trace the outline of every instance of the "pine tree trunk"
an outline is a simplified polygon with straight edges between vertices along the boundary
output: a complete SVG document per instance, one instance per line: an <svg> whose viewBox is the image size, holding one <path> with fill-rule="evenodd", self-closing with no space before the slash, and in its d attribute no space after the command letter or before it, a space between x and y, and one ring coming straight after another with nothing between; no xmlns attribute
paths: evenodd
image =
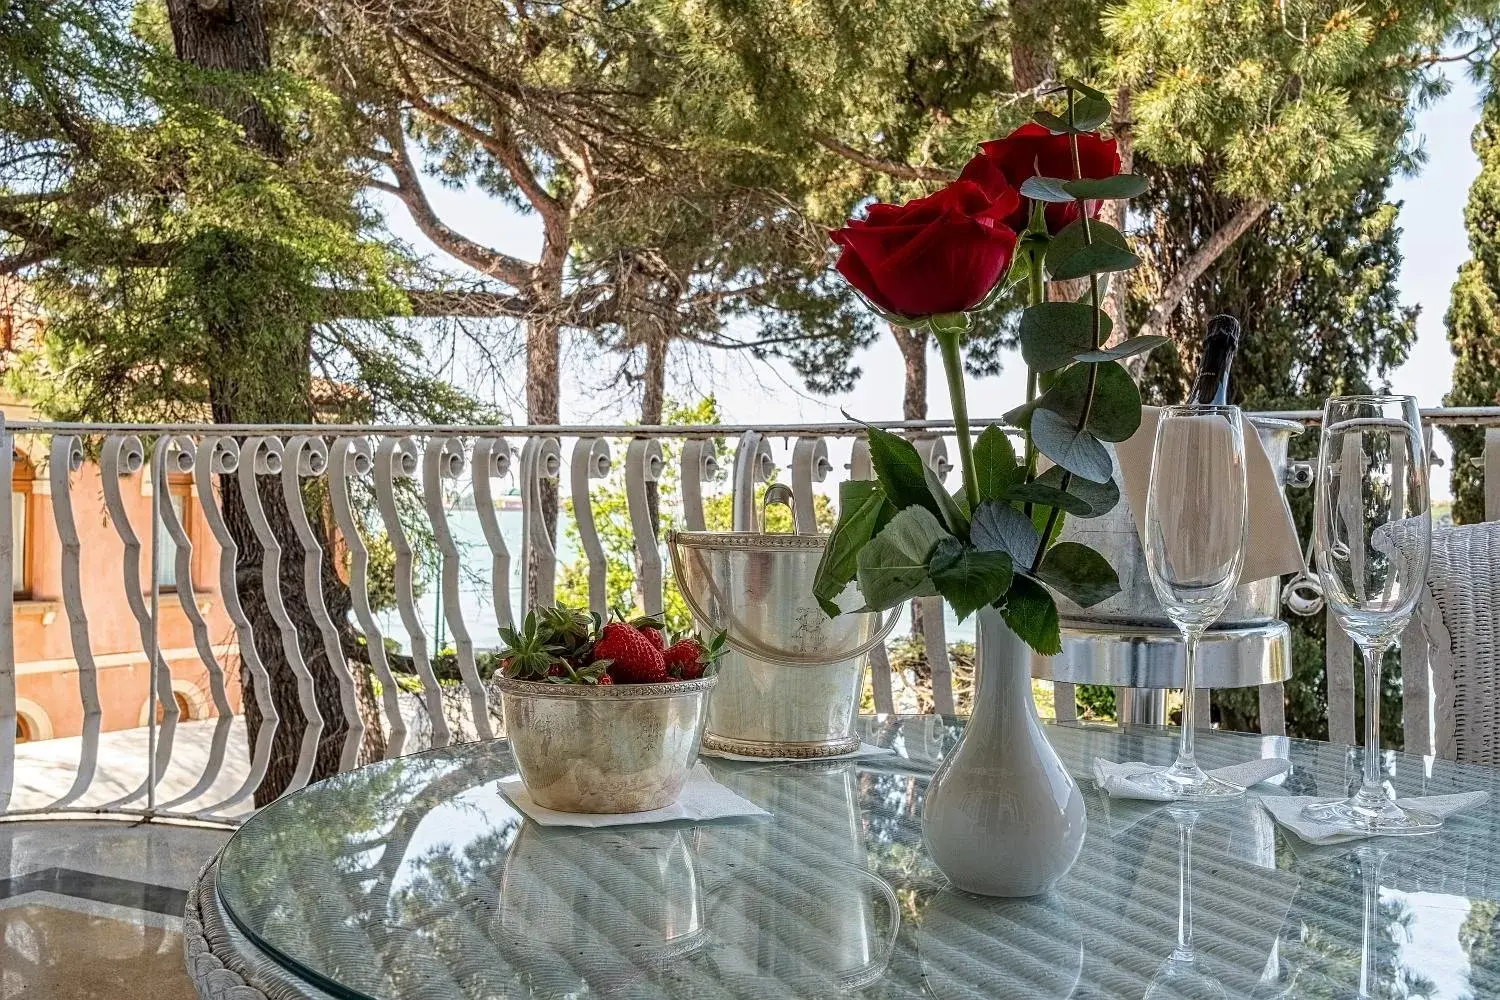
<svg viewBox="0 0 1500 1000"><path fill-rule="evenodd" d="M928 360L927 356L928 336L925 330L910 330L891 324L890 329L903 357L904 367L903 420L926 420L928 412L927 389ZM923 632L923 622L920 602L911 601L911 635L920 638Z"/></svg>
<svg viewBox="0 0 1500 1000"><path fill-rule="evenodd" d="M559 383L560 351L560 329L555 320L545 314L528 321L526 357L527 361L526 394L528 422L533 425L556 425L560 420ZM554 544L556 539L559 503L556 480L544 479L538 485L540 504L537 514ZM537 595L539 553L533 547L531 559L527 566L528 580L527 592L533 595L539 605L552 605L553 594ZM531 488L523 483L523 493Z"/></svg>
<svg viewBox="0 0 1500 1000"><path fill-rule="evenodd" d="M645 347L646 355L640 420L643 425L659 425L663 419L665 396L665 379L670 343L666 337L657 335L647 341ZM646 493L653 531L659 537L660 531L659 484L655 482L646 482Z"/></svg>
<svg viewBox="0 0 1500 1000"><path fill-rule="evenodd" d="M219 344L219 364L210 378L209 393L213 419L218 423L312 423L309 338L268 346L262 331L235 324L232 318L214 331ZM259 806L272 800L284 789L294 771L305 722L298 706L295 678L281 648L279 628L271 616L263 585L263 552L234 476L223 476L220 485L226 521L238 547L237 592L254 631L256 651L270 675L272 697L282 721L274 739L271 763L254 799ZM265 72L271 64L268 28L263 0L167 0L177 58L201 69L245 73ZM283 499L278 479L261 476L257 487L269 524L283 548L281 584L305 660L314 677L316 702L326 724L311 779L336 773L347 724L341 709L336 669L328 661L302 585L302 550ZM266 109L239 89L205 84L199 100L244 127L247 142L273 160L286 157L286 139ZM340 627L346 651L356 645L348 623L349 595L333 567L332 549L323 533L321 517L310 519L322 549L325 604ZM384 741L368 670L356 667L358 699L366 726L361 759L376 759L383 753ZM243 698L249 745L254 746L264 714L246 672L242 672ZM236 379L235 372L271 369L292 376L272 384L274 398L246 398L245 385L267 385L267 379Z"/></svg>

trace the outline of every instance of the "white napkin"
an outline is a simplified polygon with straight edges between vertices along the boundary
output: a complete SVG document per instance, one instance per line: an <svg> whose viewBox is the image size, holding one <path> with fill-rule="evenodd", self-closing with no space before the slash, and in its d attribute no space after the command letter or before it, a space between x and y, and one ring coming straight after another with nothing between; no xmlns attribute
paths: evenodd
<svg viewBox="0 0 1500 1000"><path fill-rule="evenodd" d="M499 781L501 791L525 815L544 826L600 827L659 823L685 820L698 821L738 816L771 816L767 812L715 780L703 764L696 763L675 803L660 809L637 813L611 814L567 813L541 807L534 802L519 775Z"/></svg>
<svg viewBox="0 0 1500 1000"><path fill-rule="evenodd" d="M1310 803L1330 800L1324 798L1305 796L1262 797L1261 802L1274 819L1306 841L1316 845L1336 844L1368 838L1369 834L1349 831L1305 818L1302 811ZM1403 808L1422 811L1443 819L1460 812L1475 808L1488 800L1489 794L1486 790L1460 793L1396 799L1396 803Z"/></svg>
<svg viewBox="0 0 1500 1000"><path fill-rule="evenodd" d="M1244 584L1271 577L1303 570L1303 560L1294 522L1284 496L1283 489L1256 432L1247 419L1244 430L1249 520L1243 567L1239 583ZM1143 406L1141 425L1132 437L1114 445L1122 476L1120 485L1140 536L1144 538L1144 517L1159 409Z"/></svg>
<svg viewBox="0 0 1500 1000"><path fill-rule="evenodd" d="M744 755L716 749L702 748L699 753L704 756L738 761L768 763L780 762L803 763L817 763L894 755L896 751L891 748L883 748L866 743L861 743L858 749L844 754L819 757L771 757Z"/></svg>
<svg viewBox="0 0 1500 1000"><path fill-rule="evenodd" d="M1109 795L1114 797L1163 802L1178 801L1175 797L1140 783L1137 779L1150 774L1165 771L1167 766L1133 762L1118 763L1096 757L1093 762L1095 783ZM1207 771L1209 775L1246 788L1291 769L1291 762L1282 758L1263 758Z"/></svg>

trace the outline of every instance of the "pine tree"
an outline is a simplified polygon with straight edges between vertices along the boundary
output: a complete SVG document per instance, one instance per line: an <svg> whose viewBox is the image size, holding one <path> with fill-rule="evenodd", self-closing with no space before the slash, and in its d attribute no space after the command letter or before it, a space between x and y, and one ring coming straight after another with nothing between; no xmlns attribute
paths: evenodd
<svg viewBox="0 0 1500 1000"><path fill-rule="evenodd" d="M1465 213L1471 257L1461 266L1446 317L1449 342L1456 358L1452 389L1443 399L1447 406L1500 406L1500 94L1489 95L1471 140L1482 169L1471 187ZM1452 485L1454 497L1453 516L1457 523L1472 523L1485 520L1483 472L1473 464L1483 456L1484 429L1471 427L1444 427L1453 448Z"/></svg>
<svg viewBox="0 0 1500 1000"><path fill-rule="evenodd" d="M1143 377L1146 398L1161 403L1181 401L1196 363L1196 348L1209 317L1221 312L1236 316L1244 327L1232 377L1231 400L1249 410L1318 409L1327 395L1388 389L1387 374L1404 361L1415 340L1416 309L1401 305L1397 283L1400 264L1398 206L1384 199L1394 159L1387 170L1371 173L1348 199L1302 199L1273 208L1191 287L1181 308L1171 317L1169 329L1183 351L1155 351ZM1140 238L1149 259L1188 243L1195 228L1211 228L1235 210L1235 199L1215 192L1196 169L1147 167L1158 203ZM1288 730L1295 736L1326 739L1325 618L1288 616L1293 628L1293 675L1286 685ZM1259 723L1256 691L1223 690L1214 695L1221 722L1229 728L1254 730ZM1399 672L1393 660L1382 683L1382 726L1394 742L1401 739ZM1312 529L1312 491L1291 490L1287 495L1304 545ZM1291 441L1291 460L1315 459L1316 434L1302 433ZM1131 304L1137 315L1152 306L1143 294Z"/></svg>

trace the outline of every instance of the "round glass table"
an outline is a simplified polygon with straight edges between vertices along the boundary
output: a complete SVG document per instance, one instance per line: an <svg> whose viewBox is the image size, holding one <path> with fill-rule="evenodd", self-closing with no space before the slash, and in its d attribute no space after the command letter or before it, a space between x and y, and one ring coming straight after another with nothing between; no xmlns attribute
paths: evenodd
<svg viewBox="0 0 1500 1000"><path fill-rule="evenodd" d="M928 716L861 719L865 739L897 752L855 761L785 764L706 761L718 779L772 813L771 819L589 829L540 827L511 808L497 784L515 772L504 741L457 746L389 760L329 779L273 803L244 824L194 890L189 915L192 968L250 984L258 996L353 1000L646 997L1153 997L1500 997L1500 795L1480 812L1453 818L1436 837L1313 848L1275 826L1258 801L1260 794L1342 795L1359 777L1359 752L1335 745L1240 734L1204 734L1198 754L1209 768L1257 756L1288 756L1294 768L1242 801L1197 810L1104 798L1086 778L1093 756L1168 764L1176 745L1166 730L1053 726L1048 734L1085 789L1090 824L1080 861L1053 893L1029 900L980 899L950 889L922 851L921 812L928 776L957 738L962 720ZM1383 767L1401 796L1500 787L1496 771L1386 752Z"/></svg>

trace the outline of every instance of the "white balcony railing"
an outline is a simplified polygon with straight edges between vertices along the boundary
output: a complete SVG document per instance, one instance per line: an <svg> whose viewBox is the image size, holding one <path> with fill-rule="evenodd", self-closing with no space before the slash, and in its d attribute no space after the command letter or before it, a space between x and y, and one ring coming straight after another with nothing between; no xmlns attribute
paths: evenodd
<svg viewBox="0 0 1500 1000"><path fill-rule="evenodd" d="M556 598L560 565L572 567L567 583L605 613L611 543L630 542L636 600L651 614L666 606L667 572L662 543L633 544L653 534L649 484L656 483L663 515L685 528L753 526L757 487L775 478L790 483L802 516L813 518L818 494L835 495L838 479L870 477L868 450L854 425L485 427L130 425L0 422L0 473L12 482L12 517L0 520L0 559L10 563L13 588L0 599L0 818L86 813L238 822L260 800L369 759L498 734L502 723L486 684L497 628ZM1486 517L1500 519L1500 408L1429 410L1428 423L1485 426ZM1353 742L1353 669L1348 641L1330 626L1330 734ZM953 625L930 598L921 618L938 711L953 710L953 678L945 655ZM950 475L949 422L882 423L912 433L939 477ZM884 648L871 654L871 688L878 711L897 707ZM546 531L540 505L553 486L564 503L557 540ZM614 489L609 509L597 509L590 492L606 479ZM1407 670L1426 669L1413 642ZM1317 412L1273 414L1315 424Z"/></svg>

